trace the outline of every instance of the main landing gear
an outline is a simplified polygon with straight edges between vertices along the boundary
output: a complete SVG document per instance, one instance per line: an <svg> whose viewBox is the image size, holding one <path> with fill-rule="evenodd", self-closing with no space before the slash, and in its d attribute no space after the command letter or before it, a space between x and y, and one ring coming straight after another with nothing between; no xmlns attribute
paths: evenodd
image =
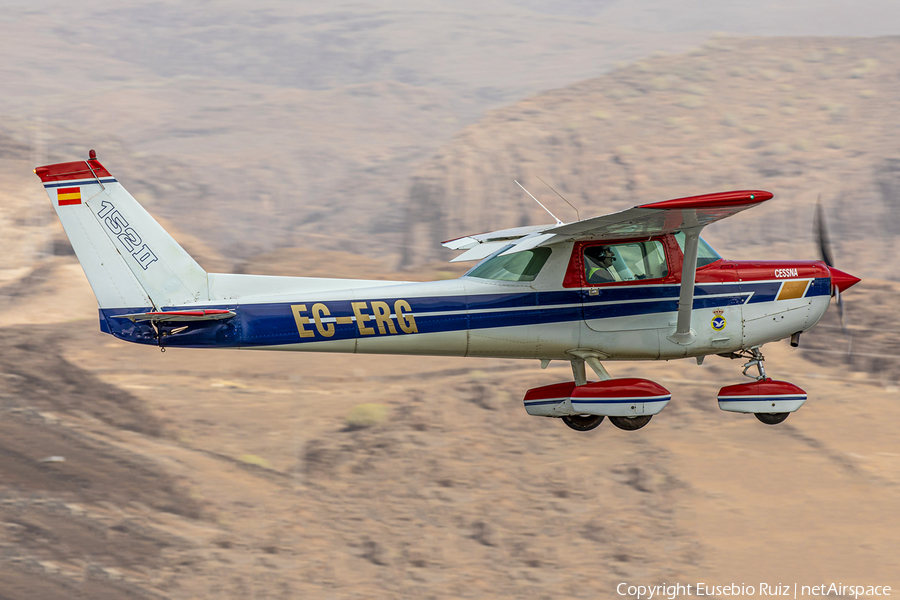
<svg viewBox="0 0 900 600"><path fill-rule="evenodd" d="M563 416L562 421L570 428L577 431L589 431L594 429L600 425L604 419L604 415L573 415L569 416Z"/></svg>
<svg viewBox="0 0 900 600"><path fill-rule="evenodd" d="M649 423L653 415L642 415L644 416L626 417L617 417L613 416L609 417L610 422L615 426L620 429L628 431L632 431L640 429Z"/></svg>
<svg viewBox="0 0 900 600"><path fill-rule="evenodd" d="M629 378L613 379L600 362L596 352L575 350L570 353L576 358L571 360L574 380L532 389L527 392L524 401L526 411L531 415L561 418L565 425L576 431L590 431L599 426L606 416L616 428L628 431L634 431L647 425L653 416L662 410L670 400L671 395L663 386L645 379ZM587 363L601 381L587 382L585 368Z"/></svg>
<svg viewBox="0 0 900 600"><path fill-rule="evenodd" d="M602 415L572 415L562 417L562 421L570 428L577 431L589 431L594 429L600 425L606 416ZM652 415L645 415L634 417L624 417L610 416L608 421L621 430L632 431L640 429L650 422Z"/></svg>

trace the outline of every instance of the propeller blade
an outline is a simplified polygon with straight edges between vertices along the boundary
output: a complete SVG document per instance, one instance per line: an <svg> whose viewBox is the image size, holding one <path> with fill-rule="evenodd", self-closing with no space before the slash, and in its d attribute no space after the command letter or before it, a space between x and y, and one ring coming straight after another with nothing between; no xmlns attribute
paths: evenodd
<svg viewBox="0 0 900 600"><path fill-rule="evenodd" d="M835 286L834 295L837 307L839 320L842 332L846 337L847 331L845 327L844 318L844 311L843 300L839 288Z"/></svg>
<svg viewBox="0 0 900 600"><path fill-rule="evenodd" d="M819 248L821 259L825 262L827 266L831 267L835 266L833 255L831 248L831 244L821 204L821 196L818 197L816 209L814 227L815 233Z"/></svg>
<svg viewBox="0 0 900 600"><path fill-rule="evenodd" d="M844 317L844 312L843 299L840 292L840 288L835 287L835 299L837 307L839 320L843 336L847 343L846 356L849 362L852 352L852 345L853 339L852 332L848 329L847 329Z"/></svg>
<svg viewBox="0 0 900 600"><path fill-rule="evenodd" d="M814 229L822 261L831 269L832 291L837 308L839 321L843 336L847 341L847 355L849 359L852 345L852 336L845 326L843 300L840 285L834 281L837 277L840 283L847 287L857 282L858 278L853 277L836 270L833 255L830 238L821 203L821 194L818 195L814 219ZM856 280L851 282L848 278Z"/></svg>

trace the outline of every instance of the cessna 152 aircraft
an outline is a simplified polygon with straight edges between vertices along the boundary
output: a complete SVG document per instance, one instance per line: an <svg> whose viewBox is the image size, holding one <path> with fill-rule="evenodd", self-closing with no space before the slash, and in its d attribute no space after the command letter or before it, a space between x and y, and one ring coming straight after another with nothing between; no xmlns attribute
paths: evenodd
<svg viewBox="0 0 900 600"><path fill-rule="evenodd" d="M602 361L695 358L699 364L708 355L747 359L742 371L754 381L722 387L717 396L720 409L752 414L765 424L778 424L804 403L808 395L794 384L765 377L761 346L790 336L792 345L825 314L833 295L837 297L860 279L833 268L824 235L821 239L824 261L732 261L721 258L698 234L706 226L773 198L767 191L732 191L657 202L572 223L522 227L462 237L443 243L450 249L465 251L453 261L480 261L460 279L426 283L206 273L103 166L92 149L88 160L37 167L35 171L43 183L98 301L101 330L125 341L167 347L209 347L327 352L519 358L571 362L574 380L528 390L523 400L527 414L561 418L570 428L584 432L598 426L605 417L622 430L639 430L667 405L672 395L662 385L643 378L612 378ZM585 364L599 377L597 382L587 381Z"/></svg>

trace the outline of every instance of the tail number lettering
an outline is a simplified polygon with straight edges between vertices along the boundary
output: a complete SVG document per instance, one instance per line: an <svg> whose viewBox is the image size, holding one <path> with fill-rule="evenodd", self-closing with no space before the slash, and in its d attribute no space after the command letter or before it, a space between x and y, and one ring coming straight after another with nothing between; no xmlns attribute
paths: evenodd
<svg viewBox="0 0 900 600"><path fill-rule="evenodd" d="M385 301L363 301L351 303L352 316L331 316L331 311L324 303L315 303L310 308L305 304L292 305L291 308L300 338L330 338L334 336L337 325L346 325L355 322L360 336L381 335L394 335L400 333L418 333L417 324L410 303L402 298L394 301L393 308Z"/></svg>
<svg viewBox="0 0 900 600"><path fill-rule="evenodd" d="M150 265L159 259L148 246L142 240L138 233L130 227L128 222L109 200L103 200L98 215L104 225L119 241L127 252L131 254L143 270L147 270Z"/></svg>

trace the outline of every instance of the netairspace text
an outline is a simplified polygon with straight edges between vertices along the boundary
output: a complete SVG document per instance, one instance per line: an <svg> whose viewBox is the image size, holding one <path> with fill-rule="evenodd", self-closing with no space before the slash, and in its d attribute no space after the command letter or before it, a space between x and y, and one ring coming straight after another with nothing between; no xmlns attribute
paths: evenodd
<svg viewBox="0 0 900 600"><path fill-rule="evenodd" d="M836 583L824 583L812 585L776 583L778 584L761 583L757 585L733 583L722 585L699 582L695 584L681 584L635 585L622 582L615 588L618 595L643 600L665 599L672 600L681 597L704 597L739 596L781 597L794 598L824 596L836 596L851 597L855 599L869 597L884 597L891 596L891 587L880 585L863 585Z"/></svg>

